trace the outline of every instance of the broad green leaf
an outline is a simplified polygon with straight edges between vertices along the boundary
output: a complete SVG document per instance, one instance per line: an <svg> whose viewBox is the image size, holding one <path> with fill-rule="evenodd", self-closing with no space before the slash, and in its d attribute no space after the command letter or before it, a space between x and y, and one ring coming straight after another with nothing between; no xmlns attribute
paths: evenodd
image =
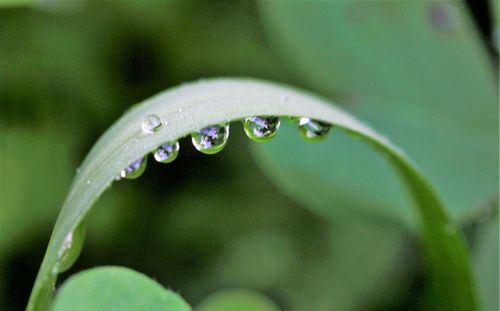
<svg viewBox="0 0 500 311"><path fill-rule="evenodd" d="M397 170L413 199L416 212L419 216L423 242L427 255L430 276L433 286L431 292L435 309L441 309L445 306L454 310L475 310L475 295L468 256L461 233L450 219L435 192L412 162L385 138L340 109L321 99L300 91L268 82L239 79L216 79L184 85L160 94L131 109L108 130L94 146L82 164L80 172L75 178L57 221L31 295L28 310L43 310L50 302L52 289L57 277L58 254L64 249L67 238L85 217L92 205L102 193L129 164L166 142L177 140L203 127L224 122L239 120L245 117L259 115L289 116L293 117L306 116L334 124L338 128L355 134L384 154ZM144 133L140 127L145 118L152 114L159 116L165 125L153 134Z"/></svg>
<svg viewBox="0 0 500 311"><path fill-rule="evenodd" d="M475 250L473 259L474 269L477 276L480 302L484 311L494 311L499 310L499 235L498 202L496 202L496 208L488 207L486 211L489 219L480 223L477 229L477 235L474 241Z"/></svg>
<svg viewBox="0 0 500 311"><path fill-rule="evenodd" d="M225 290L212 295L205 299L194 309L197 311L279 311L278 307L268 298L261 294L255 292L244 290Z"/></svg>
<svg viewBox="0 0 500 311"><path fill-rule="evenodd" d="M288 63L311 88L340 101L351 111L372 124L414 158L432 180L455 219L463 217L498 190L498 107L492 66L462 2L451 1L260 1L260 12L269 37ZM351 213L377 214L382 220L413 225L415 221L396 185L395 179L382 160L360 144L343 138L315 150L316 146L305 149L306 165L302 157L282 158L286 154L305 145L289 136L279 144L267 144L261 149L277 173L288 178L281 187L296 198L320 209L328 205L342 213L349 208ZM330 159L333 164L323 168L322 164Z"/></svg>
<svg viewBox="0 0 500 311"><path fill-rule="evenodd" d="M127 268L119 267L100 267L81 272L73 276L65 282L57 295L52 311L86 311L90 310L111 311L117 310L124 311L132 311L143 310L158 311L162 310L175 311L190 311L191 309L187 303L177 294L163 288L161 285L144 275Z"/></svg>
<svg viewBox="0 0 500 311"><path fill-rule="evenodd" d="M403 227L402 224L415 228L415 223L408 220L415 216L405 195L404 186L399 181L396 172L391 169L391 164L371 146L360 140L354 138L347 133L333 129L330 134L329 144L322 143L312 144L302 139L297 139L297 128L295 124L284 123L280 129L279 135L269 144L254 144L252 150L258 164L282 192L326 218L337 223L364 220L376 221L396 227ZM395 200L401 204L392 204ZM363 160L368 156L369 162ZM383 179L383 183L378 182Z"/></svg>

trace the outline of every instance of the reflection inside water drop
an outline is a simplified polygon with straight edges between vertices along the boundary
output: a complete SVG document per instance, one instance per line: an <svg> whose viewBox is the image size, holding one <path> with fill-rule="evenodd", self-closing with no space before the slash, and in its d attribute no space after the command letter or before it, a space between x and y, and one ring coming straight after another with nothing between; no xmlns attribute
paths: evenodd
<svg viewBox="0 0 500 311"><path fill-rule="evenodd" d="M192 142L196 149L203 153L208 154L213 154L218 152L222 150L226 144L228 139L229 133L229 124L224 124L222 125L215 125L206 127L199 130L191 134L192 138Z"/></svg>
<svg viewBox="0 0 500 311"><path fill-rule="evenodd" d="M306 117L301 117L298 122L299 134L306 140L312 142L320 141L326 137L330 131L331 127L328 123Z"/></svg>
<svg viewBox="0 0 500 311"><path fill-rule="evenodd" d="M279 117L275 117L269 116L267 117L260 116L254 117L245 118L243 122L244 130L248 137L253 140L259 142L263 142L268 141L276 135L278 130L280 126L280 121Z"/></svg>
<svg viewBox="0 0 500 311"><path fill-rule="evenodd" d="M176 140L176 142L162 144L154 153L154 156L155 160L161 163L169 163L176 159L178 155L179 149L179 144Z"/></svg>
<svg viewBox="0 0 500 311"><path fill-rule="evenodd" d="M147 162L147 157L143 157L139 159L138 159L133 162L127 167L121 171L120 176L123 178L130 179L134 179L139 177L142 175L146 168Z"/></svg>

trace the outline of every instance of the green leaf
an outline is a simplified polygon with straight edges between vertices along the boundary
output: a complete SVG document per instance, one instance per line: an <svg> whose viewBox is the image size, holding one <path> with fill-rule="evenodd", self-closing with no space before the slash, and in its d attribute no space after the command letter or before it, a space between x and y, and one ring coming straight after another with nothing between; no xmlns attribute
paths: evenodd
<svg viewBox="0 0 500 311"><path fill-rule="evenodd" d="M190 311L191 309L187 303L177 294L165 289L159 284L142 274L127 268L119 267L100 267L81 272L73 276L66 281L58 293L52 311L86 311L91 310L110 311L114 310L127 311L147 310Z"/></svg>
<svg viewBox="0 0 500 311"><path fill-rule="evenodd" d="M454 1L260 1L260 12L268 34L287 62L311 88L343 102L349 110L368 121L414 158L432 180L455 220L463 217L498 190L498 107L492 66L462 2ZM342 137L316 151L317 156L309 157L305 166L302 156L283 159L283 155L303 146L289 134L288 139L279 145L266 144L261 150L280 175L286 176L287 182L281 186L291 195L320 209L327 205L344 212L372 214L387 221L414 225L415 219L400 193L393 174L387 170L382 158L367 150L365 146ZM332 165L321 167L327 161L332 161ZM308 155L315 147L305 149ZM328 186L317 188L319 182ZM316 178L317 183L307 183ZM300 186L304 191L295 191ZM305 170L295 170L299 166Z"/></svg>
<svg viewBox="0 0 500 311"><path fill-rule="evenodd" d="M29 301L28 310L43 310L50 302L51 292L57 276L54 269L57 265L59 252L64 249L66 239L85 217L92 205L125 167L165 142L179 139L198 129L209 125L238 120L248 116L263 115L290 116L294 117L305 116L331 123L344 130L354 133L386 155L399 173L414 200L416 211L420 217L422 234L433 284L432 292L436 309L444 307L455 310L475 310L475 297L468 256L461 233L451 221L434 191L417 168L402 152L373 130L340 109L319 98L303 92L275 84L254 80L232 79L216 79L184 85L160 94L131 109L121 118L99 139L82 164L80 173L76 176L57 221ZM142 122L149 114L155 114L163 119L165 125L153 134L146 134L141 129Z"/></svg>
<svg viewBox="0 0 500 311"><path fill-rule="evenodd" d="M308 207L316 213L336 223L349 222L356 220L366 220L384 223L400 228L409 226L415 228L415 216L407 199L404 189L390 163L371 146L362 141L355 139L347 133L333 129L328 143L313 144L301 139L297 139L297 129L295 125L285 123L281 126L279 135L269 144L254 144L252 152L261 168L277 186L283 192L301 204ZM401 203L392 205L395 201ZM367 157L369 162L363 161ZM290 153L296 156L290 157Z"/></svg>
<svg viewBox="0 0 500 311"><path fill-rule="evenodd" d="M499 310L499 236L500 238L498 215L498 199L495 199L496 203L496 207L488 207L486 213L489 218L486 222L482 222L478 228L477 236L475 239L475 252L473 260L475 272L477 276L480 301L484 311L494 311Z"/></svg>
<svg viewBox="0 0 500 311"><path fill-rule="evenodd" d="M200 303L200 305L194 310L199 311L279 311L278 307L269 299L263 295L255 292L244 290L225 290L212 295Z"/></svg>

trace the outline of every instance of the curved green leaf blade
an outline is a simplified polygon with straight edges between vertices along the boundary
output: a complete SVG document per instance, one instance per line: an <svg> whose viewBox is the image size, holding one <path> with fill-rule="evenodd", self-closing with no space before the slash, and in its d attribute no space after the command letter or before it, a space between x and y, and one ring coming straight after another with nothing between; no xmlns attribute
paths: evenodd
<svg viewBox="0 0 500 311"><path fill-rule="evenodd" d="M498 190L498 127L497 94L492 66L462 2L452 1L260 1L260 11L267 33L288 63L310 87L332 98L339 99L355 114L368 121L414 158L432 180L455 219L463 218ZM367 148L344 139L323 147L322 159L335 154L336 174L332 174L333 166L323 171L322 178L337 189L350 189L353 195L339 193L336 206L340 209L355 208L362 212L373 210L387 220L414 225L414 216L397 192L392 174L385 169L382 159L369 152L357 152ZM293 170L301 160L287 159L286 164L281 157L284 150L269 144L261 149L279 170L288 172L288 179L299 180L306 175ZM331 203L329 190L317 193L316 201L304 196L302 200L320 207L321 201ZM298 143L292 138L286 142L290 149L295 149ZM368 169L373 182L366 183L366 173ZM298 195L291 186L286 188L288 193ZM311 192L316 190L306 184L302 186ZM354 160L357 169L349 169ZM361 202L364 197L370 198L368 202Z"/></svg>
<svg viewBox="0 0 500 311"><path fill-rule="evenodd" d="M278 307L268 298L261 294L246 290L225 290L212 295L201 302L200 305L195 308L196 311L279 311Z"/></svg>
<svg viewBox="0 0 500 311"><path fill-rule="evenodd" d="M115 310L126 311L148 310L153 311L167 310L172 311L190 311L191 309L187 303L177 294L165 289L159 284L142 274L127 268L119 267L100 267L81 272L73 276L66 281L58 293L52 311L86 311L90 310L111 311Z"/></svg>
<svg viewBox="0 0 500 311"><path fill-rule="evenodd" d="M475 250L473 260L474 268L477 278L477 282L479 291L478 295L481 307L485 311L494 311L499 310L500 306L499 297L499 277L500 273L499 268L499 252L500 234L498 214L498 198L496 198L493 206L489 206L481 213L489 219L484 219L478 226L474 243Z"/></svg>
<svg viewBox="0 0 500 311"><path fill-rule="evenodd" d="M30 298L28 310L44 310L49 303L53 286L57 277L55 270L60 250L64 248L65 240L83 219L93 204L123 168L165 142L179 139L198 129L209 125L241 119L248 116L263 115L290 116L294 117L305 116L331 123L342 129L354 133L386 155L399 173L413 198L417 212L420 217L424 243L434 287L432 292L436 298L434 302L437 309L469 310L475 310L475 297L467 252L462 236L450 219L434 191L416 167L402 152L373 130L340 109L319 98L297 90L267 82L238 79L214 79L185 85L160 94L131 109L104 134L89 153L74 181L56 224ZM153 134L146 134L141 129L141 124L145 117L151 113L161 117L166 125Z"/></svg>

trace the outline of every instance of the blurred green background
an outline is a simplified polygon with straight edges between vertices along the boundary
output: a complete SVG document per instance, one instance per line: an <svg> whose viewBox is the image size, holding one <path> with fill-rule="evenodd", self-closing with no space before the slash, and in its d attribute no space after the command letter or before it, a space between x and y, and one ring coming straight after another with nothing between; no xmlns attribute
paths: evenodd
<svg viewBox="0 0 500 311"><path fill-rule="evenodd" d="M34 1L0 0L0 310L23 310L62 201L80 162L100 135L131 105L182 82L217 76L248 76L287 83L330 98L389 136L420 164L468 236L483 310L498 311L498 123L497 56L492 47L493 12L487 1L379 1L264 2L244 1ZM312 146L299 139L293 127L286 123L274 141L260 147L246 138L240 125L234 123L226 150L215 156L200 155L184 138L179 158L172 164L162 165L150 160L146 173L138 180L117 182L102 197L89 215L86 244L76 265L62 276L60 281L81 270L100 265L123 265L144 273L179 293L194 306L221 289L250 289L266 295L283 310L419 310L426 284L415 220L402 187L382 157L350 136L334 131L328 142Z"/></svg>

